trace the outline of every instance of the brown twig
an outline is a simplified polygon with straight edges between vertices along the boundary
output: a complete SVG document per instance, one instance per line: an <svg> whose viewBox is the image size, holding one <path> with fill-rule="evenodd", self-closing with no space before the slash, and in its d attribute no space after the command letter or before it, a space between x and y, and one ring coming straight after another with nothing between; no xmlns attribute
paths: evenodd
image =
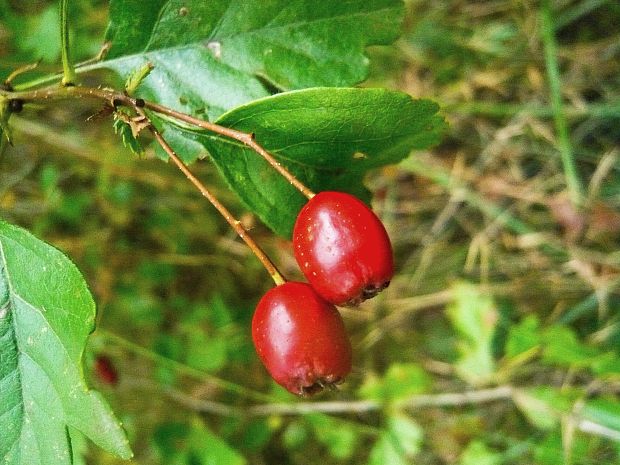
<svg viewBox="0 0 620 465"><path fill-rule="evenodd" d="M201 120L157 104L132 97L112 89L77 86L64 87L52 86L46 88L16 92L0 89L0 96L25 102L30 101L43 101L58 100L70 98L92 98L103 100L113 107L121 105L128 106L138 113L147 122L146 126L153 134L156 140L186 177L218 211L235 231L244 241L263 265L277 285L283 284L286 280L266 254L252 238L244 227L192 173L154 126L145 111L147 109L176 119L241 142L265 158L271 166L279 172L307 197L311 198L315 194L307 188L290 173L261 146L254 140L253 135Z"/></svg>
<svg viewBox="0 0 620 465"><path fill-rule="evenodd" d="M307 198L311 199L315 194L284 167L267 151L260 145L256 141L253 134L240 131L225 127L185 114L155 103L149 102L145 102L145 107L153 111L173 118L208 131L213 132L238 141L242 143L257 153L279 173L286 179Z"/></svg>
<svg viewBox="0 0 620 465"><path fill-rule="evenodd" d="M199 191L218 211L235 231L240 238L244 241L266 269L276 284L277 285L284 284L286 281L277 268L267 255L253 239L248 233L239 220L236 219L230 212L208 189L199 179L194 176L187 166L178 156L173 149L154 126L142 108L138 105L134 105L135 111L148 121L148 127L158 143L164 150L173 162L186 177Z"/></svg>
<svg viewBox="0 0 620 465"><path fill-rule="evenodd" d="M66 87L53 86L30 91L12 92L0 90L0 95L4 95L10 99L18 99L24 101L32 101L65 99L73 97L92 98L103 100L113 105L125 105L135 108L138 101L143 107L156 113L168 116L177 120L240 142L257 153L274 169L279 173L307 198L311 199L315 194L291 173L271 154L256 142L253 134L240 131L209 122L155 103L134 98L112 89L100 88L92 88L81 86Z"/></svg>

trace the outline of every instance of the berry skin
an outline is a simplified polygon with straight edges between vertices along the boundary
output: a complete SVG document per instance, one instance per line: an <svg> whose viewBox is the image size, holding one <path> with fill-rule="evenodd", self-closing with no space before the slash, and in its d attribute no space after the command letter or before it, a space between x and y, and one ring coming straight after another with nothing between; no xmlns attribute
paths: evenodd
<svg viewBox="0 0 620 465"><path fill-rule="evenodd" d="M351 369L352 359L352 351L349 339L342 319L335 307L321 298L309 284L298 282L286 282L268 291L258 303L252 322L252 336L256 350L261 360L274 380L293 394L307 396L320 392L324 387L331 387L343 381Z"/></svg>
<svg viewBox="0 0 620 465"><path fill-rule="evenodd" d="M391 244L384 226L375 214L361 201L352 195L340 192L326 191L317 194L307 202L298 215L293 232L293 245L296 260L307 280L322 297L335 305L354 306L374 296L388 285L394 273L393 256Z"/></svg>

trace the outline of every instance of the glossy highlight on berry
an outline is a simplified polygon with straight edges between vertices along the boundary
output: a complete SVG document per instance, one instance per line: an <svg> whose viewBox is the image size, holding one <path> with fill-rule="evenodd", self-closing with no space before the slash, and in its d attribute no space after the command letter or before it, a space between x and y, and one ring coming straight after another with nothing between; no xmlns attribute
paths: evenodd
<svg viewBox="0 0 620 465"><path fill-rule="evenodd" d="M258 303L252 322L252 336L256 350L262 362L274 380L293 394L304 396L312 395L342 382L350 371L352 363L352 348L342 319L335 307L320 297L309 284L298 282L288 282L269 290Z"/></svg>
<svg viewBox="0 0 620 465"><path fill-rule="evenodd" d="M388 286L394 272L392 247L385 228L377 216L362 201L347 193L327 191L317 194L307 202L298 215L293 232L293 246L296 260L307 280L324 299L336 305L353 306L373 297Z"/></svg>

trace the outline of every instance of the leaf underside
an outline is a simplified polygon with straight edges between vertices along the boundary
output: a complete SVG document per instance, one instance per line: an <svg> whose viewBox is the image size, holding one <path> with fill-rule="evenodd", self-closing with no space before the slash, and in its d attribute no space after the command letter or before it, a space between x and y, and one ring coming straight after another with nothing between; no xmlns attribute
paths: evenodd
<svg viewBox="0 0 620 465"><path fill-rule="evenodd" d="M0 456L6 465L62 465L72 463L69 427L75 428L106 450L124 458L129 458L131 454L124 432L103 399L98 393L88 390L83 378L81 359L88 335L94 329L95 305L84 281L76 267L62 253L19 228L0 221L0 432Z"/></svg>

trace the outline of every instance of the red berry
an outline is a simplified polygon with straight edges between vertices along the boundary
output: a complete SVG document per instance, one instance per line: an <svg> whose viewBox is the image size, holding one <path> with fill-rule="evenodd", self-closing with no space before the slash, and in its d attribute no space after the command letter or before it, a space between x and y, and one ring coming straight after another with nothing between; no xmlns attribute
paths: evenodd
<svg viewBox="0 0 620 465"><path fill-rule="evenodd" d="M350 194L328 191L317 194L303 207L298 216L293 230L293 243L296 260L308 281L323 298L336 305L356 305L365 300L374 296L388 285L394 273L393 256L390 240L383 225L376 215L360 200Z"/></svg>
<svg viewBox="0 0 620 465"><path fill-rule="evenodd" d="M303 396L315 394L323 389L342 382L351 369L352 350L342 318L334 306L322 299L309 284L297 282L288 282L269 290L258 303L252 322L252 336L257 353L268 371L275 381L292 393Z"/></svg>
<svg viewBox="0 0 620 465"><path fill-rule="evenodd" d="M111 385L116 385L118 381L118 375L117 371L112 362L109 358L105 356L100 355L96 357L94 365L94 370L96 374L100 381L106 384Z"/></svg>

